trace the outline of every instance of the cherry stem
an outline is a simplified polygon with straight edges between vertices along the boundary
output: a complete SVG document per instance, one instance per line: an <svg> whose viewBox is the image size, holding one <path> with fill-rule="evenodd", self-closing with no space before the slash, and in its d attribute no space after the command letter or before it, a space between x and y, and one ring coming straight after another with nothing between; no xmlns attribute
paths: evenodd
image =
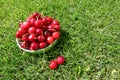
<svg viewBox="0 0 120 80"><path fill-rule="evenodd" d="M25 36L30 34L31 33L27 33L22 36Z"/></svg>

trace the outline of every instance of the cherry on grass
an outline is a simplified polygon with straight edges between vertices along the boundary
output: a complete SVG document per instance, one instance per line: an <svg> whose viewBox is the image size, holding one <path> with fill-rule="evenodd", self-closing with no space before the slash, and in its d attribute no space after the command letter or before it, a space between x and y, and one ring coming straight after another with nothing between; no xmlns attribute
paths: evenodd
<svg viewBox="0 0 120 80"><path fill-rule="evenodd" d="M51 70L55 70L58 66L57 62L54 60L52 60L51 62L50 60L49 67Z"/></svg>
<svg viewBox="0 0 120 80"><path fill-rule="evenodd" d="M56 60L57 62L57 64L63 64L65 62L65 58L62 56L58 56Z"/></svg>

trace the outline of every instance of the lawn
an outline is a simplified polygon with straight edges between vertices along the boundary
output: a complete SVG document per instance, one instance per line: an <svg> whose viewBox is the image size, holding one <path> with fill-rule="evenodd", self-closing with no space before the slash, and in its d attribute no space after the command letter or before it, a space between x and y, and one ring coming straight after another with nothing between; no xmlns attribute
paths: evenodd
<svg viewBox="0 0 120 80"><path fill-rule="evenodd" d="M0 80L120 80L120 1L118 0L0 0L0 56ZM26 16L27 17L35 11L37 11L43 14L44 15L48 15L55 18L55 19L59 20L61 27L61 37L58 44L51 50L45 53L37 54L30 54L20 50L16 44L15 39L15 31L16 33L18 27L18 23L21 21L25 21ZM59 66L59 68L55 70L50 70L48 66L50 60L51 60L57 57L58 55L62 55L64 56L66 61L64 65Z"/></svg>

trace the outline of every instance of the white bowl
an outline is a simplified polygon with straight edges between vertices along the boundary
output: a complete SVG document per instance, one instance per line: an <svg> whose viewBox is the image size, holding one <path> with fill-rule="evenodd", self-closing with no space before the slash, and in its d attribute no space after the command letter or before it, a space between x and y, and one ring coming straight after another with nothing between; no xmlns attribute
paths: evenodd
<svg viewBox="0 0 120 80"><path fill-rule="evenodd" d="M20 39L16 38L16 41L19 48L26 52L33 53L33 54L36 53L44 53L48 51L54 47L58 40L56 40L50 45L45 48L36 50L31 50L25 49L20 46Z"/></svg>

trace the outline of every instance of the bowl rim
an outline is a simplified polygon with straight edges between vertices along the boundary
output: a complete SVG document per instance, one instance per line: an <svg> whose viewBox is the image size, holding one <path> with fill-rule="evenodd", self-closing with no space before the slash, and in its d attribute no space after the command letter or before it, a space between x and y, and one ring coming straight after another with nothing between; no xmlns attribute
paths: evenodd
<svg viewBox="0 0 120 80"><path fill-rule="evenodd" d="M16 38L16 41L19 48L26 52L33 53L39 53L37 52L42 53L44 53L48 51L56 44L58 40L56 40L50 45L45 48L36 50L30 50L22 48L19 44L21 43L19 43L20 39Z"/></svg>

